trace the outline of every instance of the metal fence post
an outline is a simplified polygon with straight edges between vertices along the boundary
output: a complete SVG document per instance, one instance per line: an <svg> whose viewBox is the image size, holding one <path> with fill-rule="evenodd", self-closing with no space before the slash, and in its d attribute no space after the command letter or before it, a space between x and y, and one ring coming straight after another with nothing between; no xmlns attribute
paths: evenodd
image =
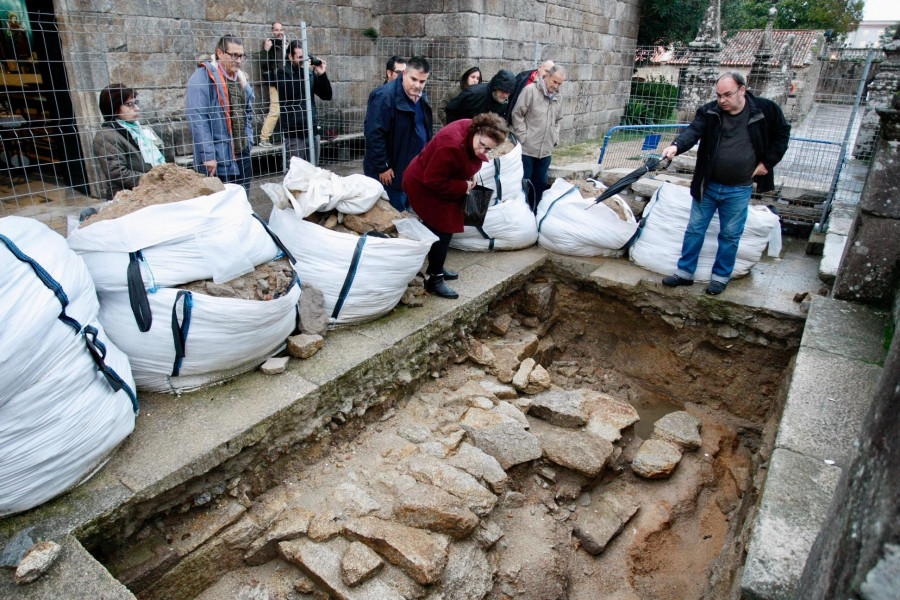
<svg viewBox="0 0 900 600"><path fill-rule="evenodd" d="M875 51L870 49L867 54L864 70L855 96L853 108L847 126L838 159L838 163L832 181L827 199L819 223L815 226L815 230L820 232L824 231L824 227L828 217L846 157L848 144L851 136L854 124L871 66L875 55Z"/></svg>
<svg viewBox="0 0 900 600"><path fill-rule="evenodd" d="M307 138L309 162L314 165L318 164L315 152L315 133L313 121L311 89L309 70L311 66L308 60L308 51L306 22L301 20L301 41L304 59L302 72L305 95L305 102L307 129Z"/></svg>

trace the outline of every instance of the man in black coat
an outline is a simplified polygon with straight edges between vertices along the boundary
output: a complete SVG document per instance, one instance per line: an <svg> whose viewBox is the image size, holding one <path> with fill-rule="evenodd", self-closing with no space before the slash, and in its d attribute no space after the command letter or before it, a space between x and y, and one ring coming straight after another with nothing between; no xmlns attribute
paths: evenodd
<svg viewBox="0 0 900 600"><path fill-rule="evenodd" d="M284 132L286 148L290 156L295 156L309 161L308 148L310 133L308 128L304 82L304 58L302 45L300 41L295 40L290 42L287 49L290 63L276 72L275 82L281 107L282 128ZM313 97L311 101L313 128L313 136L315 135L316 121L316 110L314 97L317 96L323 100L331 100L333 96L331 84L326 71L326 61L316 56L315 63L309 71L310 87Z"/></svg>
<svg viewBox="0 0 900 600"><path fill-rule="evenodd" d="M744 77L738 73L730 72L721 75L716 84L716 99L698 108L694 121L662 153L662 158L671 158L688 150L700 141L696 167L691 184L692 210L676 272L662 280L664 285L672 287L692 285L699 256L708 226L714 214L719 212L720 228L718 247L710 283L705 291L714 296L724 291L730 279L747 216L753 183L757 182L757 191L762 193L774 189L773 168L780 162L788 146L790 128L779 106L770 100L756 97L747 92Z"/></svg>
<svg viewBox="0 0 900 600"><path fill-rule="evenodd" d="M488 83L482 83L471 86L461 93L446 106L447 123L460 119L471 118L483 113L494 112L506 120L509 108L508 99L515 90L516 82L515 76L510 70L500 70Z"/></svg>

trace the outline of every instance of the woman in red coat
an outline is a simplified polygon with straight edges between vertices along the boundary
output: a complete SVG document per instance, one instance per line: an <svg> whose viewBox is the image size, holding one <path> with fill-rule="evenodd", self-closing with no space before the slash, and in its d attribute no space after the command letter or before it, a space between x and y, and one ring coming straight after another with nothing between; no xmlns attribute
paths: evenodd
<svg viewBox="0 0 900 600"><path fill-rule="evenodd" d="M426 286L428 292L447 298L457 298L459 294L445 283L446 279L456 279L458 274L443 270L452 234L464 231L464 198L475 185L474 177L487 159L485 154L507 139L508 129L505 120L493 113L484 113L470 119L457 120L441 129L412 162L404 173L403 188L414 211L438 238L429 251Z"/></svg>

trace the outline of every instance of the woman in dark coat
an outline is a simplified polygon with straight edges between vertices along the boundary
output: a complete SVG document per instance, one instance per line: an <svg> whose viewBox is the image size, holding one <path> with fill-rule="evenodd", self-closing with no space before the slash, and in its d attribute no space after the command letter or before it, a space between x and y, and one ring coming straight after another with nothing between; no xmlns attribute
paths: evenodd
<svg viewBox="0 0 900 600"><path fill-rule="evenodd" d="M93 151L98 161L101 181L105 198L110 201L119 190L134 188L138 184L140 177L154 167L165 162L164 157L154 143L158 138L150 131L143 128L138 121L140 114L136 91L121 84L111 84L100 92L99 107L104 121L92 144Z"/></svg>
<svg viewBox="0 0 900 600"><path fill-rule="evenodd" d="M404 174L403 188L414 211L438 238L429 251L426 286L428 292L447 298L457 298L459 294L445 283L445 279L456 279L458 274L443 270L452 234L464 231L464 198L475 185L474 177L487 159L486 153L507 139L508 129L505 120L493 113L485 113L471 119L460 119L441 129L412 162Z"/></svg>
<svg viewBox="0 0 900 600"><path fill-rule="evenodd" d="M458 82L448 89L444 97L439 110L439 117L442 123L447 123L446 109L447 105L461 93L473 85L481 83L481 73L479 67L471 67L462 74Z"/></svg>

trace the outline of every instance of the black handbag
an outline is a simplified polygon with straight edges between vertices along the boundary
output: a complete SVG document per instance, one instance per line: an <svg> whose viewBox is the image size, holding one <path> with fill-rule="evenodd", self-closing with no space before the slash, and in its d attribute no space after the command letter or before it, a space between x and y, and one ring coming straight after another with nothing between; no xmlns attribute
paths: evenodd
<svg viewBox="0 0 900 600"><path fill-rule="evenodd" d="M466 197L464 207L464 225L469 226L480 227L483 225L493 191L489 188L477 184L473 189L469 191Z"/></svg>

